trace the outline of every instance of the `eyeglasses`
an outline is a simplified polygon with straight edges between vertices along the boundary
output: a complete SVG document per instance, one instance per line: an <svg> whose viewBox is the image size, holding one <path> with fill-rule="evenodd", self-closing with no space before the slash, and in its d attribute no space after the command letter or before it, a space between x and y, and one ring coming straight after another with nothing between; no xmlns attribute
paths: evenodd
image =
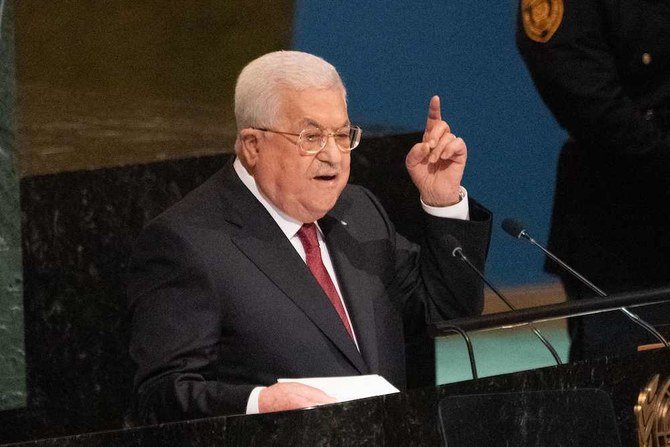
<svg viewBox="0 0 670 447"><path fill-rule="evenodd" d="M265 128L253 128L261 131L285 135L298 136L298 147L304 155L313 155L317 154L325 148L328 138L332 136L339 150L344 153L348 153L354 149L359 145L362 134L362 129L357 126L347 126L331 132L327 132L319 127L309 127L304 129L299 133L283 132Z"/></svg>

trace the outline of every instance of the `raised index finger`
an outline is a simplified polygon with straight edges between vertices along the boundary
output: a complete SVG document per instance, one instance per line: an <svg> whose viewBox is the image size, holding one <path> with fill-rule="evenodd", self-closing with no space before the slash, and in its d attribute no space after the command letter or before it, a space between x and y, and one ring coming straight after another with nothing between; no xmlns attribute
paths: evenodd
<svg viewBox="0 0 670 447"><path fill-rule="evenodd" d="M440 100L439 96L435 95L430 99L429 109L427 117L426 128L426 133L429 133L436 124L442 120L441 115L440 104Z"/></svg>

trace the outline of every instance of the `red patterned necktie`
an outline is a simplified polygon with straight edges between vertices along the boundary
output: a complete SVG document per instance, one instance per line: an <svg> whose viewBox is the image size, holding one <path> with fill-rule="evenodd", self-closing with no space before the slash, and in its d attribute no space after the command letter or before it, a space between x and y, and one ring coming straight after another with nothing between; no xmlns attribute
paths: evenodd
<svg viewBox="0 0 670 447"><path fill-rule="evenodd" d="M306 256L306 262L308 267L328 297L337 312L349 335L353 338L353 333L342 302L333 282L323 263L317 235L317 229L315 223L309 223L302 226L297 234L305 250Z"/></svg>

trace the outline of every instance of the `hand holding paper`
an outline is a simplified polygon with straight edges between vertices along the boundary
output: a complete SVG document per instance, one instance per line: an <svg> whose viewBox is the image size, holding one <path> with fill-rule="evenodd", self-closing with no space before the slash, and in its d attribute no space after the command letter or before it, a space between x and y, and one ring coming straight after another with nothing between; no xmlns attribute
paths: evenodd
<svg viewBox="0 0 670 447"><path fill-rule="evenodd" d="M361 376L329 377L294 379L278 379L279 384L297 383L315 388L336 399L336 402L342 402L400 392L385 379L378 375L363 375Z"/></svg>

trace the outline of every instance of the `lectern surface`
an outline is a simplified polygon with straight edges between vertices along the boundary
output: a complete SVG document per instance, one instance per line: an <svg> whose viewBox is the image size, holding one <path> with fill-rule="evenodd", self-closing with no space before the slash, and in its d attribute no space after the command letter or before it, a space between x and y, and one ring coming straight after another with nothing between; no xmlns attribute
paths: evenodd
<svg viewBox="0 0 670 447"><path fill-rule="evenodd" d="M448 396L441 400L439 407L442 438L447 447L545 446L589 446L616 447L621 445L611 400L607 393L596 389L536 391Z"/></svg>

